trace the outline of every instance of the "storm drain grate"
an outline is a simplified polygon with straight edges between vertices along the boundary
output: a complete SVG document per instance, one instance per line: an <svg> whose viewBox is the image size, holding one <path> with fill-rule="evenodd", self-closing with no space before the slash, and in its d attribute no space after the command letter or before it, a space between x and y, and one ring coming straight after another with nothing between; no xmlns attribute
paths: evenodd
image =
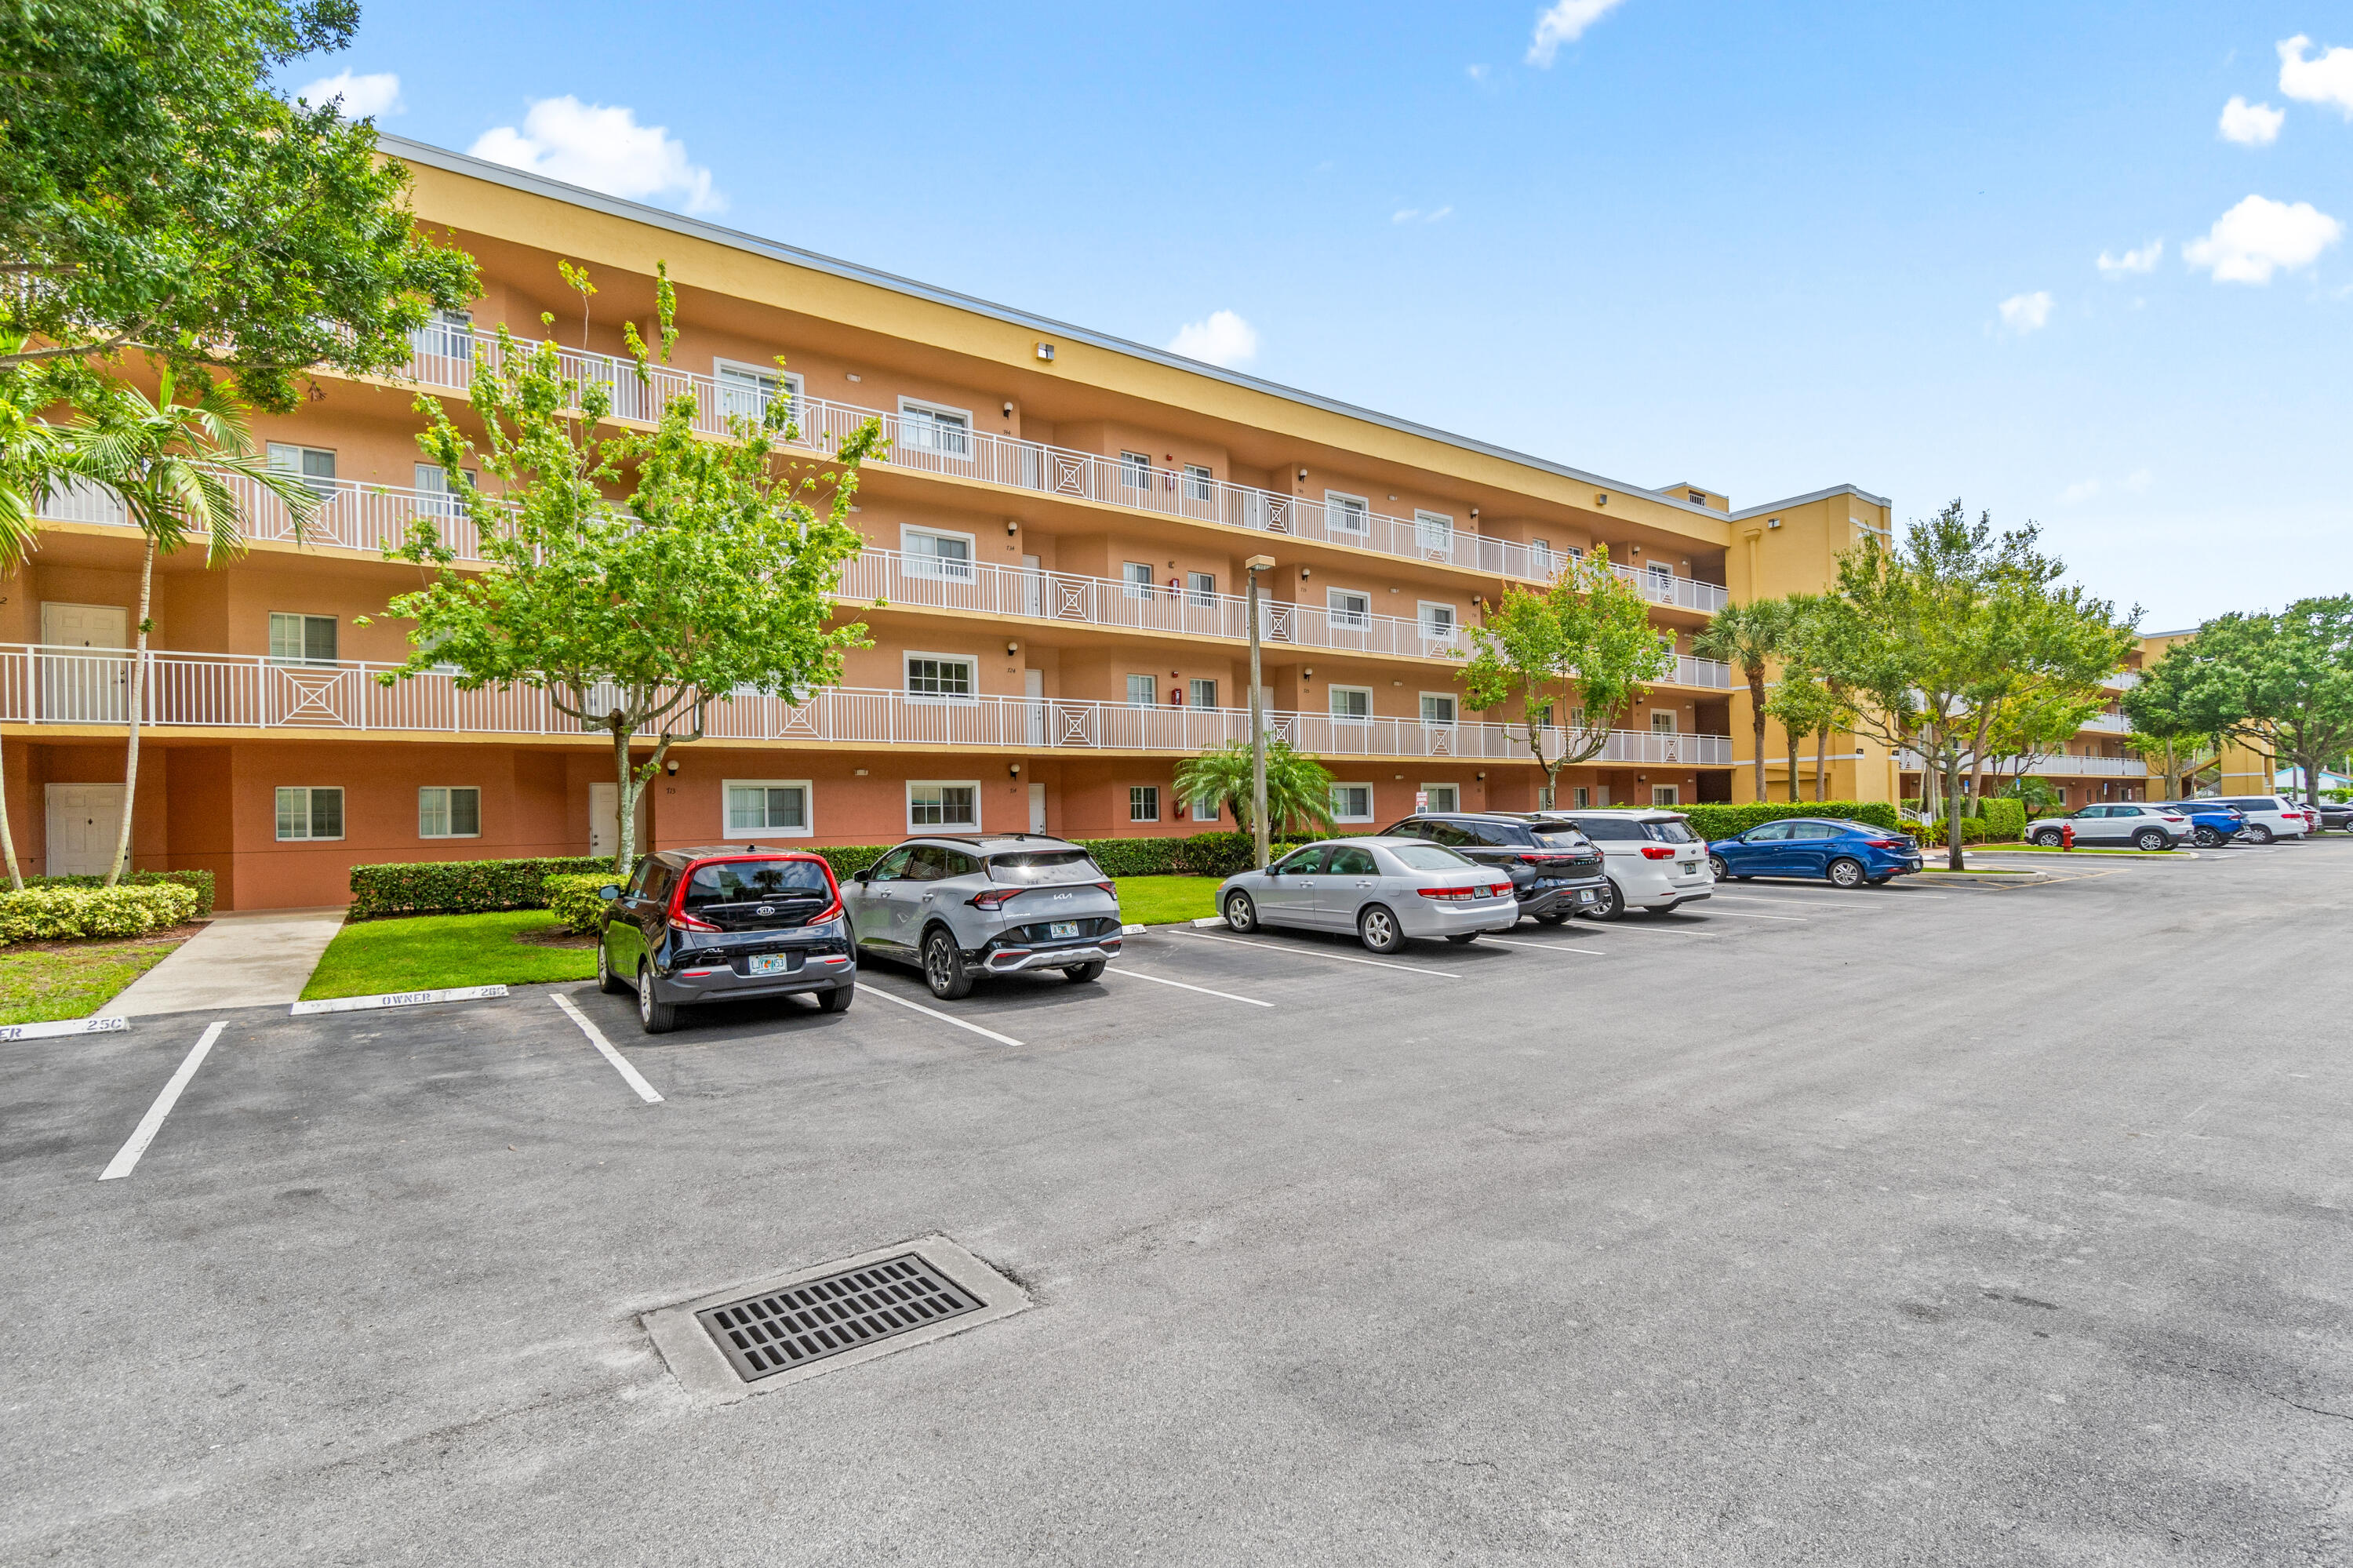
<svg viewBox="0 0 2353 1568"><path fill-rule="evenodd" d="M910 1253L702 1310L695 1315L742 1379L750 1382L984 1308L987 1304L942 1274L917 1254Z"/></svg>

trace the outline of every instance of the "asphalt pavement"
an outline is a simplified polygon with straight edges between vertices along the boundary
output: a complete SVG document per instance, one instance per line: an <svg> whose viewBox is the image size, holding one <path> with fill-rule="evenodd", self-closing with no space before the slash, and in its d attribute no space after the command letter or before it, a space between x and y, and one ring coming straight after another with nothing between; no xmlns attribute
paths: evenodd
<svg viewBox="0 0 2353 1568"><path fill-rule="evenodd" d="M1095 985L1023 976L937 1004L911 972L870 965L846 1014L793 1002L717 1011L656 1039L595 987L522 988L501 1001L293 1019L280 1006L142 1017L124 1034L0 1044L0 1560L11 1563L2343 1563L2353 1547L2353 1092L2345 933L2353 843L2336 838L2220 855L2063 861L2037 885L1905 884L1851 893L1759 881L1673 917L1519 929L1506 945L1419 946L1379 964L1343 938L1154 931ZM944 1236L1022 1288L1029 1309L729 1402L674 1376L646 1326L659 1309L928 1236Z"/></svg>

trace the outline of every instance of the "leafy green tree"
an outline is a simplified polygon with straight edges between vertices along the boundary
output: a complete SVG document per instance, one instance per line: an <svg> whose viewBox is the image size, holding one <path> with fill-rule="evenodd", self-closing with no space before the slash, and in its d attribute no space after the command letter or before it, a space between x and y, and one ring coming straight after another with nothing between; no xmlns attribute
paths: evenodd
<svg viewBox="0 0 2353 1568"><path fill-rule="evenodd" d="M226 367L242 401L277 411L298 402L300 371L322 363L353 371L389 371L407 357L407 335L437 308L463 309L477 292L472 260L418 233L406 205L406 168L377 157L372 123L341 120L334 105L291 105L271 89L273 69L309 52L343 48L357 24L356 0L13 0L0 5L0 367L144 349L183 372L200 364Z"/></svg>
<svg viewBox="0 0 2353 1568"><path fill-rule="evenodd" d="M1540 592L1511 585L1472 630L1474 652L1462 672L1469 706L1482 712L1514 705L1520 709L1522 737L1554 790L1559 769L1599 755L1608 746L1611 718L1675 667L1672 644L1650 623L1648 601L1610 568L1606 548L1575 558ZM1588 728L1557 726L1557 715L1580 708L1599 719Z"/></svg>
<svg viewBox="0 0 2353 1568"><path fill-rule="evenodd" d="M1279 832L1293 827L1327 832L1332 824L1332 776L1315 757L1296 751L1288 742L1271 740L1266 749L1266 796L1271 827ZM1254 832L1252 747L1245 740L1210 750L1179 763L1175 775L1176 789L1182 800L1211 800L1231 810L1242 832Z"/></svg>
<svg viewBox="0 0 2353 1568"><path fill-rule="evenodd" d="M23 568L38 541L38 503L45 492L60 478L66 449L60 431L36 416L55 400L47 376L40 366L0 370L0 576L13 576ZM12 888L22 891L23 881L7 812L5 767L0 767L0 851ZM0 337L0 349L11 344Z"/></svg>
<svg viewBox="0 0 2353 1568"><path fill-rule="evenodd" d="M454 665L459 689L519 685L544 692L556 710L609 736L619 795L617 875L633 863L635 804L673 746L703 738L709 706L751 691L798 701L812 688L839 681L841 648L863 645L864 624L830 625L831 595L862 540L846 523L860 465L881 441L872 421L841 443L833 466L784 463L778 449L792 437L788 400L776 399L758 419L738 417L724 441L698 437L691 393L667 401L651 433L603 429L612 393L565 373L552 341L525 355L502 325L497 355L475 376L470 401L483 440L466 437L432 397L417 399L429 428L418 439L478 531L486 570L461 570L428 518L392 555L432 570L427 586L393 599L391 613L415 621L410 661L385 683ZM657 267L659 339L665 362L675 340L674 295L664 268ZM632 323L626 331L640 381L651 381L646 348ZM494 499L466 477L475 463L502 484ZM632 742L649 737L650 757L633 766Z"/></svg>
<svg viewBox="0 0 2353 1568"><path fill-rule="evenodd" d="M2159 735L2178 726L2181 734L2215 734L2292 762L2305 775L2306 798L2314 800L2323 768L2353 744L2353 594L2299 599L2276 615L2232 613L2204 623L2196 635L2172 646L2126 700L2137 727L2146 713Z"/></svg>
<svg viewBox="0 0 2353 1568"><path fill-rule="evenodd" d="M2193 794L2192 779L2219 758L2220 736L2214 729L2204 726L2204 716L2183 710L2184 683L2175 678L2183 672L2179 669L2161 681L2146 677L2125 693L2120 705L2133 726L2133 750L2159 773L2165 799L2184 799Z"/></svg>
<svg viewBox="0 0 2353 1568"><path fill-rule="evenodd" d="M1815 742L1814 800L1819 802L1826 798L1827 753L1830 736L1852 721L1852 707L1829 684L1803 664L1792 663L1771 689L1766 705L1771 716L1784 726L1788 744L1789 799L1793 804L1800 800L1799 762L1800 737L1810 736Z"/></svg>
<svg viewBox="0 0 2353 1568"><path fill-rule="evenodd" d="M1840 558L1836 591L1822 599L1813 640L1816 656L1852 693L1859 727L1892 747L1915 748L1943 786L1950 869L1962 869L1962 778L1985 750L2005 704L2029 689L2094 695L2133 645L2130 620L2118 620L2111 605L2059 582L2064 564L2039 552L2039 530L2031 524L1996 535L1989 516L1970 524L1957 499L1932 519L1912 524L1903 546L1891 549L1873 536Z"/></svg>
<svg viewBox="0 0 2353 1568"><path fill-rule="evenodd" d="M1787 599L1760 599L1725 606L1692 641L1695 654L1732 664L1739 670L1748 688L1753 728L1754 784L1756 798L1760 802L1769 800L1765 772L1765 744L1769 702L1767 686L1768 664L1787 652L1794 630L1793 612ZM1792 800L1796 799L1793 775Z"/></svg>
<svg viewBox="0 0 2353 1568"><path fill-rule="evenodd" d="M2005 773L2017 778L2040 757L2057 754L2105 704L2104 694L2071 684L2030 680L1997 704L1988 732L1985 754L1976 758L1975 800L1983 800L2000 791L1997 781Z"/></svg>
<svg viewBox="0 0 2353 1568"><path fill-rule="evenodd" d="M137 790L155 560L202 539L207 567L217 567L242 554L241 507L229 480L239 479L269 492L285 505L300 541L321 500L298 476L269 469L255 449L243 408L223 385L199 370L188 398L175 371L164 366L154 397L130 383L82 375L72 397L77 409L66 430L62 471L111 491L120 500L143 544L129 700L124 795L116 852L106 872L106 885L113 886L128 861Z"/></svg>

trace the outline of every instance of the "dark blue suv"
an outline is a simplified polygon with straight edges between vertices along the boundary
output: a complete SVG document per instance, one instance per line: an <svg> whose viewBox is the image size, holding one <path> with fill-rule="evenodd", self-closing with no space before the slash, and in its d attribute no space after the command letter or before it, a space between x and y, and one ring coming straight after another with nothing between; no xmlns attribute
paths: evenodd
<svg viewBox="0 0 2353 1568"><path fill-rule="evenodd" d="M1924 863L1916 842L1908 836L1868 824L1840 820L1793 818L1762 823L1736 837L1710 842L1708 857L1716 880L1746 880L1757 876L1820 877L1843 888L1882 885L1896 875L1920 872Z"/></svg>
<svg viewBox="0 0 2353 1568"><path fill-rule="evenodd" d="M2246 826L2246 817L2237 809L2219 800L2160 802L2189 816L2194 829L2193 841L2199 847L2216 847L2229 842L2243 832Z"/></svg>

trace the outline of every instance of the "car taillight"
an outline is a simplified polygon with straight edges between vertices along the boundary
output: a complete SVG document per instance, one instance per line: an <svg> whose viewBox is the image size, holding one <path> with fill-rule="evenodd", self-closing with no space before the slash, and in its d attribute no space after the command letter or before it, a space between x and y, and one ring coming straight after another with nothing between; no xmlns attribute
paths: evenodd
<svg viewBox="0 0 2353 1568"><path fill-rule="evenodd" d="M669 924L673 930L710 933L721 931L722 927L681 912L672 912Z"/></svg>
<svg viewBox="0 0 2353 1568"><path fill-rule="evenodd" d="M1674 852L1672 847L1662 845L1643 845L1641 851L1643 857L1650 860L1665 860L1672 858Z"/></svg>
<svg viewBox="0 0 2353 1568"><path fill-rule="evenodd" d="M1027 889L1016 887L1010 888L984 890L966 900L968 906L993 912L998 909L1008 901L1016 896Z"/></svg>
<svg viewBox="0 0 2353 1568"><path fill-rule="evenodd" d="M1476 890L1471 887L1424 887L1417 890L1422 897L1448 901L1468 901L1472 899ZM1509 891L1509 885L1505 884L1502 891Z"/></svg>
<svg viewBox="0 0 2353 1568"><path fill-rule="evenodd" d="M1492 895L1499 897L1511 895L1514 891L1513 885L1507 882L1490 885L1489 891Z"/></svg>
<svg viewBox="0 0 2353 1568"><path fill-rule="evenodd" d="M1897 847L1897 842L1891 839L1872 839L1864 841L1866 846L1877 849L1889 849Z"/></svg>

